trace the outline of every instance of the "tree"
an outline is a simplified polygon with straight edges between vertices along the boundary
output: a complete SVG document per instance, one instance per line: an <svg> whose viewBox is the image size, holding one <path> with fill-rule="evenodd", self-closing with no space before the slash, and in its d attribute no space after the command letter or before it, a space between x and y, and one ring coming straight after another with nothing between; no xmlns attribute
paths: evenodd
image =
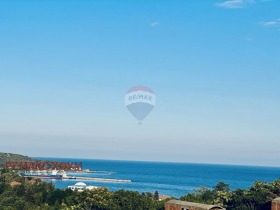
<svg viewBox="0 0 280 210"><path fill-rule="evenodd" d="M155 201L159 201L159 195L158 191L155 191L153 198Z"/></svg>
<svg viewBox="0 0 280 210"><path fill-rule="evenodd" d="M219 182L215 187L214 185L214 191L229 191L230 190L229 185L223 182Z"/></svg>

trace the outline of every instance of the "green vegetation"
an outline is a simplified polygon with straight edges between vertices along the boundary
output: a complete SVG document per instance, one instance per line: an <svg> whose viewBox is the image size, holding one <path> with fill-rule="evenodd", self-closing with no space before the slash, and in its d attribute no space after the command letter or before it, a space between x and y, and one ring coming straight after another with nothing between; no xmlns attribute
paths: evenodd
<svg viewBox="0 0 280 210"><path fill-rule="evenodd" d="M219 205L224 207L228 210L267 210L271 209L271 201L276 198L280 196L280 179L270 183L259 181L255 181L254 186L250 187L246 190L241 189L237 189L233 191L230 190L229 185L222 182L218 183L216 186L211 189L204 188L200 188L194 192L181 197L180 200L194 202Z"/></svg>
<svg viewBox="0 0 280 210"><path fill-rule="evenodd" d="M28 162L33 161L35 160L27 156L17 154L9 153L1 153L0 151L0 167L5 167L5 163L8 162Z"/></svg>
<svg viewBox="0 0 280 210"><path fill-rule="evenodd" d="M85 209L88 210L164 210L164 201L159 201L159 194L156 190L155 194L149 193L142 193L124 190L120 190L115 192L108 191L106 188L102 188L94 190L86 190L82 192L73 191L69 189L61 190L54 187L52 183L48 183L44 182L39 179L25 178L13 172L7 172L4 168L1 172L0 183L0 210L28 210L32 209L55 210L66 210L70 209L81 210ZM231 190L228 184L221 182L211 189L201 187L194 192L181 197L180 200L201 203L219 205L225 207L229 210L265 210L270 208L272 200L280 196L280 179L270 183L266 182L256 181L253 186L245 190L241 189Z"/></svg>
<svg viewBox="0 0 280 210"><path fill-rule="evenodd" d="M82 192L73 191L69 189L62 190L54 188L53 184L44 182L39 179L26 179L12 172L7 172L3 168L0 179L0 210L28 210L32 209L55 210L66 210L70 209L81 210L164 210L164 201L158 201L154 199L158 196L156 192L155 195L148 193L143 193L121 190L115 192L111 192L104 188L93 190L86 190Z"/></svg>

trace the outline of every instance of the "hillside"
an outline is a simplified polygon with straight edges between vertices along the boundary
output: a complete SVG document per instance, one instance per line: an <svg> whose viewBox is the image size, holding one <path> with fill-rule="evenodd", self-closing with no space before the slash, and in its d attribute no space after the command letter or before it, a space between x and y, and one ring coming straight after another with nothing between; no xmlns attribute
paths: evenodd
<svg viewBox="0 0 280 210"><path fill-rule="evenodd" d="M35 160L27 156L16 154L10 153L6 153L0 152L0 167L3 167L7 161L14 162L22 162L33 161Z"/></svg>

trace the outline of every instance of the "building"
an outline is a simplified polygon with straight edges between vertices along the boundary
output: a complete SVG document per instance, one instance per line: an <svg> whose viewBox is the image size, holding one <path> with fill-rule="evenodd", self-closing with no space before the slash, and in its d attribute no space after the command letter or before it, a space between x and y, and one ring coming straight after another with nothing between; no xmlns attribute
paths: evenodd
<svg viewBox="0 0 280 210"><path fill-rule="evenodd" d="M172 197L165 195L159 195L159 201L161 201L165 200Z"/></svg>
<svg viewBox="0 0 280 210"><path fill-rule="evenodd" d="M280 197L278 198L277 198L273 200L272 201L271 206L271 210L280 210Z"/></svg>
<svg viewBox="0 0 280 210"><path fill-rule="evenodd" d="M12 187L21 185L22 183L16 181L12 181L10 184L11 187L12 185Z"/></svg>
<svg viewBox="0 0 280 210"><path fill-rule="evenodd" d="M96 186L88 186L84 183L83 182L80 182L76 183L76 184L72 186L68 186L68 188L74 191L75 190L79 191L80 192L86 190L86 189L91 190L98 189L98 187Z"/></svg>
<svg viewBox="0 0 280 210"><path fill-rule="evenodd" d="M183 201L175 200L171 200L165 203L165 210L219 210L221 209L226 210L222 207L214 205L210 205L197 203Z"/></svg>

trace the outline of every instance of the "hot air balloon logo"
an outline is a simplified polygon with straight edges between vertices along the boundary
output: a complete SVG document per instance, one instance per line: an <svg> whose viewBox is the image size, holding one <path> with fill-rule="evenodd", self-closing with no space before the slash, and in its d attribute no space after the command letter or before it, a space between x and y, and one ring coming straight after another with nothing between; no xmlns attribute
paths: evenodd
<svg viewBox="0 0 280 210"><path fill-rule="evenodd" d="M155 95L153 91L149 88L144 86L137 86L130 88L125 95L125 104L127 108L130 112L139 122L140 125L146 116L152 111L155 105Z"/></svg>

